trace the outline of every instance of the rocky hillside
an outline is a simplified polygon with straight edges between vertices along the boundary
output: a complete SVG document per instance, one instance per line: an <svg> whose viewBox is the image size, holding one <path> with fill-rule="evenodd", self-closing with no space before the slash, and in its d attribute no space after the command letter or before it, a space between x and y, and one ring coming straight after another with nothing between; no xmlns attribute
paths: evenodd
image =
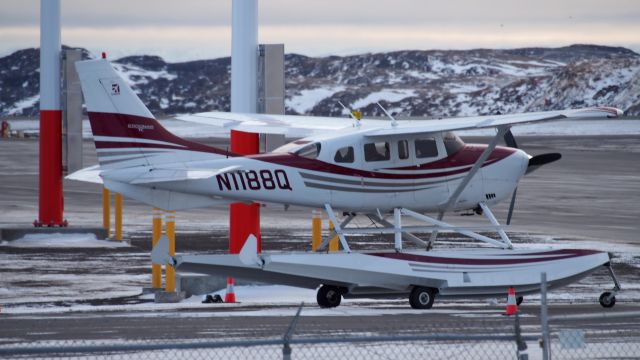
<svg viewBox="0 0 640 360"><path fill-rule="evenodd" d="M547 110L598 105L612 105L626 110L628 114L640 115L640 55L625 48L585 45L574 45L560 48L529 48L504 50L428 51L406 51L316 58L293 54L286 55L286 109L291 114L338 115L344 112L338 101L363 111L364 115L381 115L377 101L400 116L422 116L437 117ZM115 68L127 79L154 114L163 115L219 110L229 111L229 82L230 58L176 63L167 63L160 57L144 55L126 57L114 61ZM0 59L0 115L36 116L38 107L38 49L25 49Z"/></svg>

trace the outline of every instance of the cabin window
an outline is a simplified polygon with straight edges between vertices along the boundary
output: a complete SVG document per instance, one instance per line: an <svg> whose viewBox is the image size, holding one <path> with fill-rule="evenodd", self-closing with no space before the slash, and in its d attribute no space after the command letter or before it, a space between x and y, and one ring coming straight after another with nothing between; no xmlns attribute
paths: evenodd
<svg viewBox="0 0 640 360"><path fill-rule="evenodd" d="M399 141L398 142L398 155L399 159L403 160L409 158L409 148L408 141L406 140L401 140Z"/></svg>
<svg viewBox="0 0 640 360"><path fill-rule="evenodd" d="M351 146L347 146L349 147L344 147L337 150L335 155L333 160L337 163L353 163L354 161L354 148Z"/></svg>
<svg viewBox="0 0 640 360"><path fill-rule="evenodd" d="M321 147L320 143L313 143L308 145L307 145L294 152L294 154L304 158L313 159L317 158L320 152L321 148Z"/></svg>
<svg viewBox="0 0 640 360"><path fill-rule="evenodd" d="M388 142L376 142L374 143L368 143L364 145L365 161L369 162L382 161L390 160L390 148Z"/></svg>
<svg viewBox="0 0 640 360"><path fill-rule="evenodd" d="M436 141L434 138L425 138L421 139L415 139L415 146L416 158L422 158L437 157L438 153Z"/></svg>
<svg viewBox="0 0 640 360"><path fill-rule="evenodd" d="M451 155L455 153L464 147L464 143L455 133L451 132L448 132L444 134L444 143L446 151L448 155Z"/></svg>

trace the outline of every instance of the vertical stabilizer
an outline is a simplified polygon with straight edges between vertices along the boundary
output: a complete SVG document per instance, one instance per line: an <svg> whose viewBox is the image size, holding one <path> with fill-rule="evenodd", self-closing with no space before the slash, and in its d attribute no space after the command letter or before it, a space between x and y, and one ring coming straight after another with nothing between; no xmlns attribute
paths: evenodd
<svg viewBox="0 0 640 360"><path fill-rule="evenodd" d="M76 62L76 66L79 76L96 147L99 163L103 169L139 166L150 166L166 163L213 159L228 155L224 150L185 140L169 132L159 123L126 82L116 72L106 59Z"/></svg>

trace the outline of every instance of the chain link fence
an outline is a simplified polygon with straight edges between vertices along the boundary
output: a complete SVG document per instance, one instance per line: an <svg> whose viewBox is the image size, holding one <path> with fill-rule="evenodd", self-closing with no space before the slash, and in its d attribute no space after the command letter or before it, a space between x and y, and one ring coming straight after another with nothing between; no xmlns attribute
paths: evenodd
<svg viewBox="0 0 640 360"><path fill-rule="evenodd" d="M199 337L179 340L153 339L101 339L69 340L65 339L27 342L0 341L0 358L5 359L150 359L163 358L198 359L322 359L330 358L359 359L520 359L640 359L640 312L608 312L585 314L547 316L546 291L543 285L539 316L530 313L507 317L500 314L476 316L473 312L461 310L459 316L443 321L432 321L428 313L408 317L380 316L378 321L363 323L349 322L348 330L333 317L300 316L302 304L293 318L282 318L281 322L259 325L251 323L237 325L234 331L219 330Z"/></svg>
<svg viewBox="0 0 640 360"><path fill-rule="evenodd" d="M550 354L553 359L636 359L640 358L640 312L620 312L618 313L607 313L588 315L566 316L550 317ZM618 320L613 324L614 319Z"/></svg>
<svg viewBox="0 0 640 360"><path fill-rule="evenodd" d="M640 313L616 313L628 318L624 329L614 329L610 317L594 316L549 318L549 347L544 348L542 326L531 324L531 317L521 326L520 321L526 319L518 317L502 317L490 320L482 319L467 320L463 319L453 324L429 324L423 327L404 328L392 322L380 321L380 327L372 329L368 332L343 332L316 328L311 320L299 316L294 317L289 328L278 336L273 333L268 337L259 338L261 331L248 335L233 334L229 337L211 336L215 339L188 339L167 341L160 339L64 340L53 340L0 345L0 359L142 359L170 358L191 359L322 359L330 358L365 359L533 359L635 359L640 357Z"/></svg>
<svg viewBox="0 0 640 360"><path fill-rule="evenodd" d="M82 341L61 341L47 346L41 345L18 348L0 348L0 357L4 359L142 359L170 358L189 359L324 359L431 359L516 359L517 347L513 337L478 336L474 337L460 336L442 336L436 337L422 336L420 337L368 337L326 338L294 340L289 343L278 341L247 340L239 342L197 342L159 343L131 343L124 341L117 344L87 344Z"/></svg>
<svg viewBox="0 0 640 360"><path fill-rule="evenodd" d="M15 359L62 359L151 359L171 357L185 359L322 359L330 358L343 359L479 359L515 359L519 350L528 343L537 344L539 336L522 336L516 318L499 316L493 319L461 319L453 323L413 322L402 321L389 317L381 317L379 322L361 326L350 326L348 333L338 322L332 328L333 318L320 321L314 317L301 317L302 303L296 313L284 327L256 327L241 333L212 334L210 339L187 339L180 341L168 341L160 339L63 340L53 340L7 344L0 345L0 358Z"/></svg>

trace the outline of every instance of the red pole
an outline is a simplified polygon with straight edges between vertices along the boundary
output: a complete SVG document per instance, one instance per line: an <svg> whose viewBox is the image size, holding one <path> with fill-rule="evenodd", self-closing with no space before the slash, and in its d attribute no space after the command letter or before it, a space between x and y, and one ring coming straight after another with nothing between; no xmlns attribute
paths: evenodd
<svg viewBox="0 0 640 360"><path fill-rule="evenodd" d="M40 110L40 138L39 147L40 151L39 164L39 168L40 172L39 181L40 192L39 197L39 222L44 226L58 226L62 224L63 220L63 194L61 141L62 125L62 112L59 110Z"/></svg>
<svg viewBox="0 0 640 360"><path fill-rule="evenodd" d="M261 252L260 217L260 205L256 203L251 204L237 203L232 203L230 207L229 249L230 254L236 254L240 252L248 236L252 233L257 239L257 251ZM259 154L259 134L239 131L231 130L231 151L243 155Z"/></svg>
<svg viewBox="0 0 640 360"><path fill-rule="evenodd" d="M39 217L35 225L54 226L62 226L63 222L62 139L62 116L60 94L60 61L61 47L60 24L60 0L41 0L40 10L40 133L39 148L40 152L39 165Z"/></svg>

